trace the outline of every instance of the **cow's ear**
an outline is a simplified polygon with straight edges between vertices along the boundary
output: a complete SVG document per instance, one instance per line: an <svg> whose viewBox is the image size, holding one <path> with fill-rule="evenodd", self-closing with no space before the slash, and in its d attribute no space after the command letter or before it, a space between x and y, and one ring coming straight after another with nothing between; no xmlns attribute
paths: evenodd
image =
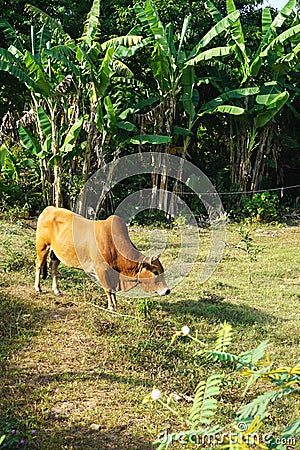
<svg viewBox="0 0 300 450"><path fill-rule="evenodd" d="M152 264L157 260L158 260L161 254L157 254L159 255L153 256L150 258L150 264Z"/></svg>

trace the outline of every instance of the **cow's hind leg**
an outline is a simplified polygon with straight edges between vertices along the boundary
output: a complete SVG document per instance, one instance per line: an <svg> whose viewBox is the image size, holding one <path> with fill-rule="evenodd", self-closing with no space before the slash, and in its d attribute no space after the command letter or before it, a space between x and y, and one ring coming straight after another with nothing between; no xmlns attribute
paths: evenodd
<svg viewBox="0 0 300 450"><path fill-rule="evenodd" d="M52 289L56 296L57 295L61 295L61 293L59 289L58 290L57 279L57 269L60 262L60 261L55 254L53 250L51 250L50 255L51 263L51 267L52 285Z"/></svg>
<svg viewBox="0 0 300 450"><path fill-rule="evenodd" d="M108 309L111 311L115 311L117 310L117 306L116 295L114 292L109 292L111 291L106 290L106 294L108 299Z"/></svg>
<svg viewBox="0 0 300 450"><path fill-rule="evenodd" d="M49 250L48 246L47 245L43 245L41 246L37 246L37 253L36 266L35 285L34 285L36 292L41 293L42 291L40 285L40 279L42 268L43 270L43 278L47 277L46 276L47 270L47 257Z"/></svg>

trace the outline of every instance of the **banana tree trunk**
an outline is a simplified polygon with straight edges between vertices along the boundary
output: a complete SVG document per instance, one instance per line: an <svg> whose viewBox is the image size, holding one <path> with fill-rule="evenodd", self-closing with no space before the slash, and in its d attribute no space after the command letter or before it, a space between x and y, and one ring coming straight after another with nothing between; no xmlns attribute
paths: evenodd
<svg viewBox="0 0 300 450"><path fill-rule="evenodd" d="M259 143L256 155L256 157L252 172L251 189L252 191L258 190L262 188L262 182L265 170L264 157L268 155L270 151L272 143L273 133L271 126L266 126L262 131L259 137Z"/></svg>
<svg viewBox="0 0 300 450"><path fill-rule="evenodd" d="M55 107L51 109L50 121L51 119L52 137L51 148L54 162L53 171L54 180L53 181L53 202L54 206L58 207L62 207L62 200L61 177L61 161L59 149L58 135L58 131L56 121L56 109Z"/></svg>
<svg viewBox="0 0 300 450"><path fill-rule="evenodd" d="M256 145L257 130L253 126L252 128L246 123L235 122L230 128L230 139L229 137L230 145L230 158L231 182L235 185L237 189L243 192L247 191L250 187L252 170L252 158Z"/></svg>
<svg viewBox="0 0 300 450"><path fill-rule="evenodd" d="M158 146L158 152L161 153L161 157L160 174L152 173L152 186L153 194L151 202L151 207L154 202L154 197L156 194L157 189L159 189L158 204L156 207L164 211L167 218L170 216L170 209L171 205L168 204L169 200L169 196L165 194L168 188L168 173L167 160L163 155L169 153L171 144L167 144ZM167 97L155 108L154 121L154 128L157 134L171 136L172 132L173 124L176 112L176 99L173 93L169 93Z"/></svg>

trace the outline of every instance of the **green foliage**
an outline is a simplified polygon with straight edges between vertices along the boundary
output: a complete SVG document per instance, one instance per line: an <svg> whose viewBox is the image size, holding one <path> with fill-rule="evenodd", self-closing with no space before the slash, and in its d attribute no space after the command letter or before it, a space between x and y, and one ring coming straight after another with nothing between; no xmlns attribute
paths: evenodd
<svg viewBox="0 0 300 450"><path fill-rule="evenodd" d="M216 374L217 375L212 375L205 381L201 381L198 385L196 389L192 407L191 407L189 416L188 421L192 429L195 429L204 426L209 426L216 412L218 403L215 397L219 395L220 391L220 385L224 376Z"/></svg>
<svg viewBox="0 0 300 450"><path fill-rule="evenodd" d="M9 145L8 141L0 145L0 212L23 218L27 218L36 211L40 211L41 197L38 175L38 167L30 154L23 150L20 145Z"/></svg>
<svg viewBox="0 0 300 450"><path fill-rule="evenodd" d="M272 194L269 192L255 193L252 198L247 196L243 196L242 198L241 213L243 217L251 222L268 222L276 220L279 216L280 213L279 198L277 194Z"/></svg>
<svg viewBox="0 0 300 450"><path fill-rule="evenodd" d="M197 165L202 164L203 152L218 172L226 172L226 189L234 185L244 190L248 186L252 191L260 188L267 170L278 176L280 172L280 160L275 142L282 126L276 126L283 121L282 112L288 109L297 118L299 91L297 72L299 57L299 21L294 12L295 0L290 0L278 14L268 8L255 11L251 0L242 5L229 0L225 4L206 2L205 7L184 0L175 5L174 2L151 0L131 5L94 0L91 5L69 5L67 0L57 8L49 3L42 12L39 4L28 6L26 11L35 26L30 27L27 18L22 25L22 32L26 26L26 39L20 31L19 10L15 19L12 11L5 11L0 23L1 35L5 40L0 51L0 72L10 76L7 85L14 83L23 92L17 120L23 111L33 110L35 118L29 123L18 122L20 141L27 151L27 160L39 181L43 204L53 203L53 185L59 192L63 181L62 189L66 199L71 185L75 186L81 177L81 185L100 166L122 152L128 153L137 148L155 146L160 151L172 151L173 146L184 155L188 153ZM20 184L18 163L6 149L1 152L1 165L7 176ZM207 129L203 140L197 131L201 121L201 130L205 130L205 121L210 122L212 131ZM5 104L9 104L5 81L5 87L0 96ZM124 36L119 35L120 30L127 30ZM74 20L80 20L74 30Z"/></svg>
<svg viewBox="0 0 300 450"><path fill-rule="evenodd" d="M201 381L196 389L193 402L186 419L182 418L182 427L186 422L190 428L170 434L165 434L156 441L159 450L165 449L180 440L181 443L196 443L195 437L199 437L197 442L204 444L207 436L213 437L214 448L233 448L237 450L251 449L252 444L263 444L265 449L282 449L281 444L287 442L287 438L295 440L300 434L300 417L296 419L282 431L280 438L276 437L272 431L268 434L263 435L261 430L265 424L265 420L278 400L284 397L300 398L299 384L300 380L300 365L298 364L293 367L281 367L275 368L267 351L269 344L266 340L252 350L236 354L226 353L220 349L227 350L233 338L232 327L225 322L210 349L197 352L195 356L203 360L207 359L211 362L212 354L217 368L220 363L226 363L230 365L230 373L213 374L205 381ZM218 403L217 399L222 395L222 381L231 376L234 369L235 377L241 376L247 380L244 395L245 401L237 410L234 421L223 426L217 424L222 418L221 412L217 407ZM248 401L246 394L257 381L265 383L265 391ZM182 331L175 334L176 339L182 335L188 335L195 345L208 346L196 337L190 335L184 327ZM209 426L214 422L214 427L209 430L202 426ZM261 437L259 437L258 430L260 429ZM165 402L159 402L165 407ZM268 435L268 439L263 437Z"/></svg>
<svg viewBox="0 0 300 450"><path fill-rule="evenodd" d="M138 304L138 308L144 316L145 319L150 319L152 315L152 313L156 310L157 306L157 301L153 299L149 298L144 298L140 299Z"/></svg>
<svg viewBox="0 0 300 450"><path fill-rule="evenodd" d="M0 413L0 446L10 450L18 450L22 449L26 450L34 447L34 443L36 436L36 432L34 429L30 430L21 430L16 423L12 423L8 418L4 417ZM2 433L6 433L2 435Z"/></svg>
<svg viewBox="0 0 300 450"><path fill-rule="evenodd" d="M240 227L238 231L241 238L241 243L245 246L243 247L247 254L249 258L250 262L256 261L257 257L262 251L263 250L260 246L256 245L253 241L253 237L250 235L250 231Z"/></svg>

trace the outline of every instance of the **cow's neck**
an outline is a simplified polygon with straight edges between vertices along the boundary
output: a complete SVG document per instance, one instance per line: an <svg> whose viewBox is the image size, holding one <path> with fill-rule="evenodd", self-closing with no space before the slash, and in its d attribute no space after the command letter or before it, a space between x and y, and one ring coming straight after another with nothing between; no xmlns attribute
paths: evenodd
<svg viewBox="0 0 300 450"><path fill-rule="evenodd" d="M138 276L142 268L142 263L145 258L145 256L139 252L133 247L131 248L135 251L129 253L131 254L125 257L122 255L118 255L117 270L123 275L128 276L126 277L138 278Z"/></svg>

